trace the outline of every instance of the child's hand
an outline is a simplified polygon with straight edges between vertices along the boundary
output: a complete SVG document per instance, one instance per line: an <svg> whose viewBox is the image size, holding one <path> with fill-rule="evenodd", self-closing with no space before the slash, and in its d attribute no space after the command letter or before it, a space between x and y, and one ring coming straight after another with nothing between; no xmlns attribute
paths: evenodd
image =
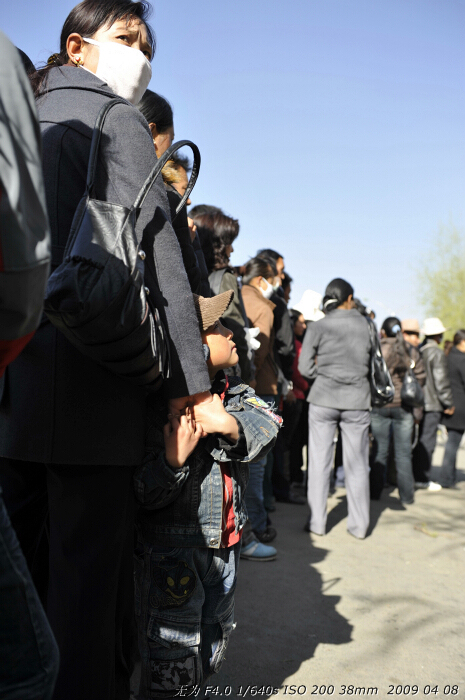
<svg viewBox="0 0 465 700"><path fill-rule="evenodd" d="M227 413L218 394L214 394L211 402L195 405L192 408L196 424L200 424L204 434L213 433L219 433L223 435L234 442L238 441L239 433L237 423L233 416Z"/></svg>
<svg viewBox="0 0 465 700"><path fill-rule="evenodd" d="M174 468L181 468L192 453L197 445L199 440L203 435L202 427L194 421L189 408L187 414L180 416L170 416L169 421L163 428L165 446L166 460L169 465Z"/></svg>

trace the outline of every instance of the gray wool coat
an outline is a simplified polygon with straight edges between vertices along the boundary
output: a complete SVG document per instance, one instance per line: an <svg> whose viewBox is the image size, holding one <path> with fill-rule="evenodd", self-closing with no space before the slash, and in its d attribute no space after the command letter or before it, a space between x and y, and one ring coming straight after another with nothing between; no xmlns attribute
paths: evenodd
<svg viewBox="0 0 465 700"><path fill-rule="evenodd" d="M0 456L43 463L104 465L108 464L135 465L140 463L144 455L145 425L145 391L110 373L79 353L44 317L34 338L24 351L8 368L0 387ZM52 264L60 264L75 210L84 191L92 132L98 112L106 101L116 97L106 84L86 70L66 66L50 70L45 90L37 103L43 142L43 170L52 237ZM169 208L163 182L160 177L144 202L137 224L137 235L142 238L142 248L147 253L145 282L154 298L169 331L173 379L164 385L169 396L176 397L209 390L210 385L191 293L178 242L171 226ZM115 106L109 113L104 125L98 162L95 197L126 206L132 205L140 188L157 160L148 125L138 110L128 103Z"/></svg>
<svg viewBox="0 0 465 700"><path fill-rule="evenodd" d="M371 394L369 380L371 345L367 320L357 310L334 309L321 320L311 323L307 329L303 342L298 367L301 375L310 381L314 380L308 396L309 402L320 406L342 410L368 410L371 406Z"/></svg>

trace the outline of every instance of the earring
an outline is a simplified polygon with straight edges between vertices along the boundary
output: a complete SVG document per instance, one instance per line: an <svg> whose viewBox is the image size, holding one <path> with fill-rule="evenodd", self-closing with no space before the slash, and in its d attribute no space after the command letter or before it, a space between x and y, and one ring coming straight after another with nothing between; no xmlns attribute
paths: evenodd
<svg viewBox="0 0 465 700"><path fill-rule="evenodd" d="M83 65L83 61L81 57L79 55L79 57L72 59L71 60L74 66L78 67L82 67Z"/></svg>

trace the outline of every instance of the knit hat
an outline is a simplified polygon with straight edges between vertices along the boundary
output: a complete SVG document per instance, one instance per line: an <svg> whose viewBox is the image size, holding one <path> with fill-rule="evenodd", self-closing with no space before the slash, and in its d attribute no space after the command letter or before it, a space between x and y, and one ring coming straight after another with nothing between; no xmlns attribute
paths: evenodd
<svg viewBox="0 0 465 700"><path fill-rule="evenodd" d="M440 335L449 329L444 327L442 323L439 318L435 317L431 318L425 319L421 328L421 332L426 336Z"/></svg>
<svg viewBox="0 0 465 700"><path fill-rule="evenodd" d="M406 319L401 321L401 327L402 331L410 332L415 333L420 333L420 327L419 323L417 319Z"/></svg>
<svg viewBox="0 0 465 700"><path fill-rule="evenodd" d="M195 294L193 295L195 308L201 331L204 331L216 322L224 313L229 306L234 295L234 290L229 290L225 292L210 298L206 298Z"/></svg>

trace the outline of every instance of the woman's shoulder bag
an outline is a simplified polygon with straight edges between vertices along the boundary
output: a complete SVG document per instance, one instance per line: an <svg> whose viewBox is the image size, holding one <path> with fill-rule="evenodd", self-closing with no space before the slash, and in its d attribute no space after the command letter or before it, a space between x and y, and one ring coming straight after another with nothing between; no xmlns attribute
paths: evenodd
<svg viewBox="0 0 465 700"><path fill-rule="evenodd" d="M81 352L115 374L155 391L169 375L169 342L158 311L152 302L144 283L144 261L146 256L136 235L136 222L145 198L165 164L180 147L189 146L194 153L194 163L189 185L177 208L177 212L184 206L196 181L200 165L200 154L196 145L189 141L181 141L172 145L157 162L141 188L134 203L130 208L92 198L100 139L105 118L114 105L127 102L115 98L105 104L96 120L91 144L85 192L76 210L62 261L49 278L43 309L50 320L67 338Z"/></svg>
<svg viewBox="0 0 465 700"><path fill-rule="evenodd" d="M424 406L424 394L423 390L415 376L414 372L415 362L411 356L410 350L406 346L406 350L410 358L410 366L406 371L403 380L401 390L401 398L402 404L410 408L420 408Z"/></svg>
<svg viewBox="0 0 465 700"><path fill-rule="evenodd" d="M372 404L373 407L381 407L393 401L395 392L393 383L386 363L382 354L379 338L374 324L372 320L366 317L368 323L371 343L371 352L370 373L369 377L370 381Z"/></svg>

